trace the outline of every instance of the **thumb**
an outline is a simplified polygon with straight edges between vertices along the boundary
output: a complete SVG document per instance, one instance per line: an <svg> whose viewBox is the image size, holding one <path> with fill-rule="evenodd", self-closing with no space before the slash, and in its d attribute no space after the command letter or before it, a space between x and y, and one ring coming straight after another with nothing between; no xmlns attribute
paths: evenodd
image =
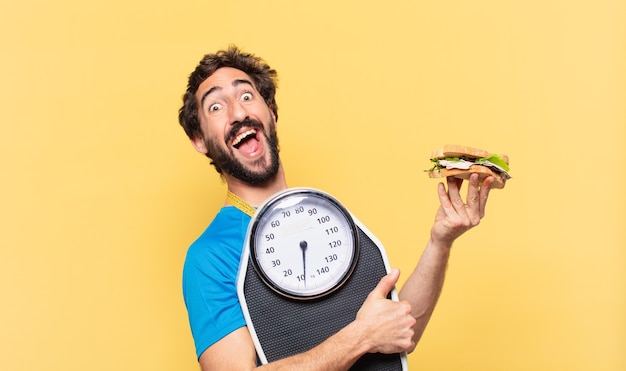
<svg viewBox="0 0 626 371"><path fill-rule="evenodd" d="M399 278L400 272L398 268L395 268L389 273L383 277L381 279L377 285L374 289L370 294L371 297L386 298L391 290L393 289Z"/></svg>

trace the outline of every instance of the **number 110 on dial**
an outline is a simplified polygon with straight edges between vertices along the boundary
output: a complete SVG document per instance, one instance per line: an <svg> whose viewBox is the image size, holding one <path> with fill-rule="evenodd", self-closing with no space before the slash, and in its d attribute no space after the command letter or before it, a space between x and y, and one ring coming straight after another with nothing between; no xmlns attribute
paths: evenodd
<svg viewBox="0 0 626 371"><path fill-rule="evenodd" d="M357 229L349 212L336 200L329 195L320 191L309 189L291 189L275 196L262 206L253 222L251 232L250 247L253 266L264 282L276 292L295 299L312 299L326 295L336 290L348 279L354 268L358 257Z"/></svg>

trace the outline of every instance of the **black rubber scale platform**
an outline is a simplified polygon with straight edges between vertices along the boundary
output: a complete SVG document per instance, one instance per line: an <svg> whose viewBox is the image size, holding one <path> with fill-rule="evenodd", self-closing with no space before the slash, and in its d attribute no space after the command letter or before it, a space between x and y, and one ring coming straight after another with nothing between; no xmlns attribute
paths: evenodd
<svg viewBox="0 0 626 371"><path fill-rule="evenodd" d="M357 312L368 295L386 273L385 262L379 247L358 227L360 252L359 260L351 277L342 287L333 293L319 299L299 301L287 298L276 293L262 282L249 260L243 286L243 293L253 327L249 324L252 335L257 338L260 349L269 363L289 356L307 351L322 342L354 320ZM400 354L387 355L370 353L362 356L350 370L388 371L403 370Z"/></svg>

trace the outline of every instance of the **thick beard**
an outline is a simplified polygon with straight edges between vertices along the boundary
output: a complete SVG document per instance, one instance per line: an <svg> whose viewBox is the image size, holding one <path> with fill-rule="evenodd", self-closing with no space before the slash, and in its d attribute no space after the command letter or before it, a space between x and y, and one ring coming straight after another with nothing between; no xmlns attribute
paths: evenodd
<svg viewBox="0 0 626 371"><path fill-rule="evenodd" d="M279 168L279 150L278 139L275 127L275 123L272 121L269 126L269 137L265 132L261 123L255 120L246 120L232 130L231 133L236 133L239 127L244 126L256 128L265 137L270 149L270 158L267 162L265 158L258 159L253 168L261 168L261 171L255 171L245 167L235 156L231 147L226 150L213 141L205 137L205 143L208 150L207 155L212 160L211 162L219 173L225 173L245 183L256 186L263 185L274 179L278 172Z"/></svg>

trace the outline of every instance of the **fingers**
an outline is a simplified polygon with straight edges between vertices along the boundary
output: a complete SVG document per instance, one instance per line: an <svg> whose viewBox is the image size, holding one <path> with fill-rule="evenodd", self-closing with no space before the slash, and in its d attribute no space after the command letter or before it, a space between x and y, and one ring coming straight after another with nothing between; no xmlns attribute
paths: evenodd
<svg viewBox="0 0 626 371"><path fill-rule="evenodd" d="M440 183L438 191L441 205L446 217L456 224L467 218L466 206L460 194L460 190L463 180L451 177L447 177L447 183L448 187L447 192L444 186Z"/></svg>
<svg viewBox="0 0 626 371"><path fill-rule="evenodd" d="M454 178L449 176L447 179L448 189L448 193L450 200L455 208L461 208L464 204L462 199L460 193L461 186L463 182L463 179Z"/></svg>
<svg viewBox="0 0 626 371"><path fill-rule="evenodd" d="M438 188L438 193L440 201L441 206L444 211L446 215L450 215L455 212L454 211L454 207L449 196L448 191L446 191L446 188L443 183L439 183ZM448 180L448 185L450 185L450 180Z"/></svg>
<svg viewBox="0 0 626 371"><path fill-rule="evenodd" d="M466 210L471 225L477 225L484 214L484 208L481 207L480 189L479 178L478 174L473 174L470 176L467 197L467 206Z"/></svg>
<svg viewBox="0 0 626 371"><path fill-rule="evenodd" d="M460 190L463 181L449 177L447 180L448 190L443 183L439 183L438 188L438 194L440 201L440 206L437 211L435 218L435 222L431 230L431 237L434 242L442 246L451 247L454 240L470 229L478 225L485 214L485 210L490 190L494 180L493 177L487 177L481 184L478 174L471 174L466 198L467 204L461 199Z"/></svg>
<svg viewBox="0 0 626 371"><path fill-rule="evenodd" d="M446 198L449 199L449 206L454 207L455 211L461 215L464 215L466 211L475 212L481 219L484 215L485 207L491 187L495 179L490 176L485 178L481 184L479 174L470 174L466 203L465 204L460 194L460 188L464 180L450 177L447 178L448 189L446 193L442 183L439 187L439 193L440 199Z"/></svg>
<svg viewBox="0 0 626 371"><path fill-rule="evenodd" d="M460 191L463 180L450 177L447 178L447 188L440 182L438 191L441 207L438 212L436 217L436 221L440 221L443 228L437 227L436 231L439 232L444 239L454 239L466 230L478 225L485 214L486 205L490 190L494 180L493 177L487 177L481 182L478 174L471 174L469 179L466 200L465 202L461 196Z"/></svg>
<svg viewBox="0 0 626 371"><path fill-rule="evenodd" d="M363 337L368 345L368 352L389 354L412 350L416 346L413 338L415 333L413 327L416 321L411 312L411 305L406 301L396 301L387 299L389 292L393 289L399 278L400 272L397 268L382 278L377 285L371 292L357 313L355 321L359 323L358 327L363 333Z"/></svg>
<svg viewBox="0 0 626 371"><path fill-rule="evenodd" d="M374 289L370 294L371 297L376 298L386 298L390 292L395 286L399 278L400 274L399 269L395 268L390 273L383 277L381 279L377 285Z"/></svg>
<svg viewBox="0 0 626 371"><path fill-rule="evenodd" d="M465 203L463 202L463 198L461 198L461 185L463 185L463 179L459 179L455 178L452 179L448 178L448 195L452 204L457 213L462 217L466 216L465 207Z"/></svg>
<svg viewBox="0 0 626 371"><path fill-rule="evenodd" d="M488 198L491 188L492 185L495 180L493 177L487 177L480 188L479 194L480 206L480 218L484 217Z"/></svg>
<svg viewBox="0 0 626 371"><path fill-rule="evenodd" d="M480 204L479 191L479 179L478 174L473 174L470 176L469 183L467 199L467 203L470 208L474 208L478 209Z"/></svg>
<svg viewBox="0 0 626 371"><path fill-rule="evenodd" d="M411 312L411 305L406 301L396 301L387 299L389 292L393 289L399 278L400 272L397 268L382 278L377 285L370 293L358 312L355 321L359 322L365 337L370 348L367 352L389 354L412 350L415 345L413 338L415 333L413 327L416 321Z"/></svg>

